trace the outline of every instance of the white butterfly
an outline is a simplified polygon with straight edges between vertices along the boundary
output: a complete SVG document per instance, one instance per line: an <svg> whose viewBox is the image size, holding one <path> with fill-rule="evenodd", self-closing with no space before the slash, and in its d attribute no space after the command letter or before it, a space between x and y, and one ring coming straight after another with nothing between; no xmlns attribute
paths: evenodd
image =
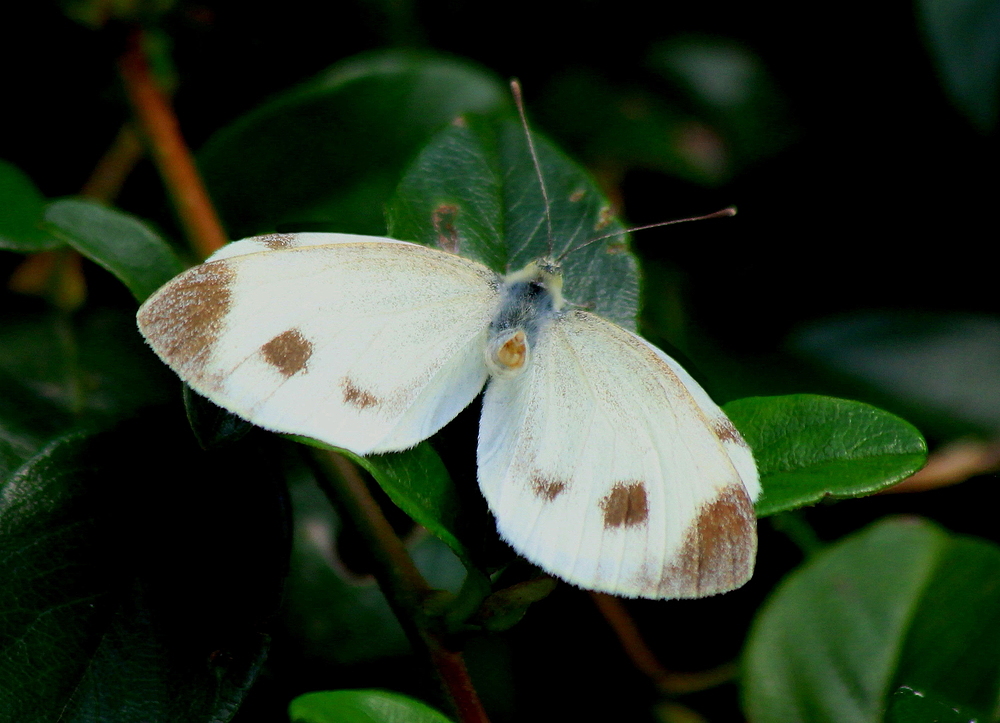
<svg viewBox="0 0 1000 723"><path fill-rule="evenodd" d="M711 595L741 586L752 574L756 544L753 502L761 489L751 451L723 412L676 362L640 337L563 299L559 264L542 258L504 277L474 261L423 246L386 238L342 234L302 233L249 238L227 245L204 263L171 280L143 305L138 315L140 329L158 355L196 391L260 427L313 438L364 455L406 449L433 435L468 405L485 386L478 446L478 480L502 535L521 555L548 572L580 587L626 596L677 598Z"/></svg>

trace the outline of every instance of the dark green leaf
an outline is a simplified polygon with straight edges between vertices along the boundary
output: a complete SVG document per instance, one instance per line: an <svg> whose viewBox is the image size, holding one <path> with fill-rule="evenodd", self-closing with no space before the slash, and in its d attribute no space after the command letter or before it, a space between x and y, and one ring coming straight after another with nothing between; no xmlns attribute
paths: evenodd
<svg viewBox="0 0 1000 723"><path fill-rule="evenodd" d="M415 521L444 542L466 563L471 566L467 550L456 534L458 523L458 504L453 482L440 458L431 445L425 442L402 452L361 457L347 450L332 447L316 440L287 434L291 439L320 448L333 449L354 461L371 475L395 504Z"/></svg>
<svg viewBox="0 0 1000 723"><path fill-rule="evenodd" d="M36 188L27 176L10 163L0 160L0 249L8 249L27 253L53 249L65 245L65 241L51 234L43 225L46 200Z"/></svg>
<svg viewBox="0 0 1000 723"><path fill-rule="evenodd" d="M448 250L478 261L501 273L518 270L539 257L561 255L595 238L624 230L610 214L610 205L586 173L544 139L535 135L537 151L550 202L552 238L548 237L544 200L522 127L510 119L495 120L470 116L440 132L424 149L404 177L388 209L390 236ZM626 328L634 330L638 295L638 279L635 259L628 251L625 236L617 236L570 252L563 262L565 298Z"/></svg>
<svg viewBox="0 0 1000 723"><path fill-rule="evenodd" d="M547 129L590 167L597 167L613 174L632 167L655 169L694 183L713 184L724 180L732 170L721 138L689 113L651 89L635 85L623 87L585 70L573 69L555 77L533 106L539 126Z"/></svg>
<svg viewBox="0 0 1000 723"><path fill-rule="evenodd" d="M289 707L291 723L449 723L449 719L434 709L419 701L404 695L382 690L342 690L309 693L298 697L292 701Z"/></svg>
<svg viewBox="0 0 1000 723"><path fill-rule="evenodd" d="M760 517L813 504L825 498L847 498L871 494L905 478L921 468L926 459L926 445L920 433L909 423L885 411L860 402L813 395L746 398L728 403L723 408L751 446L760 472L763 492L755 507Z"/></svg>
<svg viewBox="0 0 1000 723"><path fill-rule="evenodd" d="M964 712L959 706L924 691L914 689L907 686L902 686L893 692L884 719L888 723L980 723L975 713Z"/></svg>
<svg viewBox="0 0 1000 723"><path fill-rule="evenodd" d="M0 429L8 431L30 456L41 442L63 434L76 425L99 425L131 415L143 407L165 402L173 395L175 387L172 376L146 347L138 333L132 313L108 308L91 308L71 317L56 311L0 315L0 390Z"/></svg>
<svg viewBox="0 0 1000 723"><path fill-rule="evenodd" d="M182 384L183 396L188 422L201 447L205 449L210 449L217 446L238 441L253 429L254 425L212 402L205 397L193 391L187 384Z"/></svg>
<svg viewBox="0 0 1000 723"><path fill-rule="evenodd" d="M995 126L997 118L998 88L1000 84L1000 6L993 0L920 0L918 6L932 54L936 62L947 90L958 107L986 133Z"/></svg>
<svg viewBox="0 0 1000 723"><path fill-rule="evenodd" d="M265 454L243 449L240 455L210 458L177 437L150 441L143 422L93 437L74 435L51 443L6 481L0 491L0 579L0 723L49 723L56 720L77 723L203 723L228 721L259 670L267 641L262 622L276 611L283 572L283 512ZM155 463L144 467L141 484L137 484L135 461L121 450L143 449Z"/></svg>
<svg viewBox="0 0 1000 723"><path fill-rule="evenodd" d="M913 706L892 696L903 686L955 705L980 720L988 719L1000 698L997 645L1000 634L1000 549L983 541L952 536L928 522L916 519L887 519L821 551L783 581L760 612L749 637L745 657L744 699L748 716L755 723L774 721L850 721L858 723L884 721L886 708Z"/></svg>
<svg viewBox="0 0 1000 723"><path fill-rule="evenodd" d="M123 282L140 302L144 300L163 284L184 270L184 265L166 242L139 219L91 201L79 199L63 199L50 204L45 215L46 220L64 234L74 248L112 273Z"/></svg>
<svg viewBox="0 0 1000 723"><path fill-rule="evenodd" d="M1000 318L981 314L881 311L857 313L816 322L794 336L791 343L796 350L824 368L860 382L890 402L920 415L922 426L931 425L947 433L969 434L970 430L993 435L1000 427L1000 386L995 382L1000 376ZM942 429L949 420L956 431Z"/></svg>
<svg viewBox="0 0 1000 723"><path fill-rule="evenodd" d="M315 78L269 102L216 134L199 154L207 185L233 237L280 230L316 230L384 234L383 208L407 164L435 131L464 112L489 112L509 104L507 92L493 75L469 63L437 56L401 51L383 51L352 58L328 69Z"/></svg>
<svg viewBox="0 0 1000 723"><path fill-rule="evenodd" d="M357 562L357 558L350 555L354 546L345 543L340 518L307 470L290 468L289 480L294 516L294 542L292 564L285 592L286 624L305 654L314 660L323 660L339 666L349 666L381 658L402 656L410 653L410 646L402 629L373 576L353 570L344 557ZM463 566L443 543L424 532L407 541L407 549L421 573L432 587L457 592L465 573Z"/></svg>
<svg viewBox="0 0 1000 723"><path fill-rule="evenodd" d="M972 711L978 711L980 720L988 719L1000 702L1000 601L1000 551L995 544L971 537L950 537L949 543L941 553L911 622L898 664L894 682L898 686L905 686L942 701L950 701Z"/></svg>
<svg viewBox="0 0 1000 723"><path fill-rule="evenodd" d="M687 130L692 153L701 148L703 153L714 151L715 162L730 172L779 151L793 139L794 131L784 112L784 100L769 76L763 61L746 46L732 40L699 36L684 36L659 43L650 50L647 61L650 68L679 86L698 110L701 119L700 140L689 122Z"/></svg>

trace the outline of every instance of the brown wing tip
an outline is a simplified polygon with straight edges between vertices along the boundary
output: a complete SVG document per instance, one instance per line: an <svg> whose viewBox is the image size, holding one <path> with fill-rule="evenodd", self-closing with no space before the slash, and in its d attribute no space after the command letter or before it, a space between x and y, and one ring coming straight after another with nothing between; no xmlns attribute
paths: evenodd
<svg viewBox="0 0 1000 723"><path fill-rule="evenodd" d="M756 551L756 520L753 504L742 484L733 484L723 489L716 498L702 507L697 517L688 529L683 542L677 553L664 570L658 591L660 597L703 597L735 589L746 583L752 576Z"/></svg>

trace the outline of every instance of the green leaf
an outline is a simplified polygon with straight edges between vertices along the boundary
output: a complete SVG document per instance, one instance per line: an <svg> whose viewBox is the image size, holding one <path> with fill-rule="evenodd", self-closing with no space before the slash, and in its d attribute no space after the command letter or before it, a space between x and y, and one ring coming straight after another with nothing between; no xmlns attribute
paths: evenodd
<svg viewBox="0 0 1000 723"><path fill-rule="evenodd" d="M724 405L725 411L753 449L764 490L756 505L757 515L762 517L816 503L826 498L838 499L868 495L892 485L919 470L926 460L926 445L920 433L909 423L883 410L860 402L813 395L791 395L774 397L756 397L737 400Z"/></svg>
<svg viewBox="0 0 1000 723"><path fill-rule="evenodd" d="M62 435L76 425L99 426L130 416L145 407L166 402L174 395L175 383L173 376L156 358L143 342L135 326L134 315L129 311L96 307L87 309L71 317L57 311L7 313L0 315L0 404L0 429L6 429L22 440L29 455L37 451L39 443Z"/></svg>
<svg viewBox="0 0 1000 723"><path fill-rule="evenodd" d="M464 112L489 112L509 104L509 95L496 77L475 65L445 57L405 51L378 51L340 62L306 83L278 97L240 119L211 138L198 156L207 184L233 238L278 230L326 230L384 235L383 208L408 163L434 132Z"/></svg>
<svg viewBox="0 0 1000 723"><path fill-rule="evenodd" d="M374 577L352 569L343 558L352 559L352 537L344 534L340 518L307 469L290 466L287 471L294 515L294 542L291 564L284 595L285 623L303 654L315 661L325 661L338 666L350 666L375 660L406 655L412 652L405 634ZM419 534L406 539L407 549L421 573L433 588L457 592L466 573L463 565L443 542L428 534Z"/></svg>
<svg viewBox="0 0 1000 723"><path fill-rule="evenodd" d="M904 687L931 701L948 701L970 718L990 720L1000 698L1000 658L995 654L1000 637L1000 548L981 540L953 536L924 520L898 518L881 521L816 554L801 568L787 576L761 610L751 630L744 658L745 677L743 695L747 717L756 723L775 721L849 721L861 723L901 719L902 711L915 708L914 701L900 699Z"/></svg>
<svg viewBox="0 0 1000 723"><path fill-rule="evenodd" d="M289 438L318 448L334 450L355 462L369 473L397 506L414 520L448 545L471 569L472 565L467 549L456 534L459 524L459 509L457 493L448 471L432 446L425 442L406 451L362 457L344 449L334 447L313 439L292 435L284 435Z"/></svg>
<svg viewBox="0 0 1000 723"><path fill-rule="evenodd" d="M652 71L672 81L683 90L708 126L702 130L700 139L696 136L688 140L692 151L700 147L710 150L713 131L719 134L717 152L734 170L774 154L794 139L794 130L785 111L785 101L768 73L764 62L743 44L723 38L699 36L681 36L656 44L649 52L647 63Z"/></svg>
<svg viewBox="0 0 1000 723"><path fill-rule="evenodd" d="M587 70L571 69L555 77L533 105L533 117L590 166L608 169L613 173L636 167L661 171L693 183L716 184L727 179L733 170L722 138L689 112L654 89L635 85L622 86Z"/></svg>
<svg viewBox="0 0 1000 723"><path fill-rule="evenodd" d="M884 720L888 723L979 723L976 714L966 711L951 702L932 694L901 685L891 696Z"/></svg>
<svg viewBox="0 0 1000 723"><path fill-rule="evenodd" d="M478 261L500 273L518 270L539 257L560 255L571 250L563 262L564 294L568 300L634 331L638 301L638 277L635 259L628 251L624 235L576 249L591 239L623 231L622 225L610 215L610 205L587 174L546 140L533 133L550 203L552 238L548 236L543 197L522 126L512 120L469 116L436 134L407 172L388 208L390 236L444 249Z"/></svg>
<svg viewBox="0 0 1000 723"><path fill-rule="evenodd" d="M70 316L55 310L0 314L0 480L5 479L50 441L75 429L105 427L146 407L167 402L175 395L176 381L143 342L135 327L134 315L130 311L93 307Z"/></svg>
<svg viewBox="0 0 1000 723"><path fill-rule="evenodd" d="M205 723L230 719L259 669L267 642L260 625L277 609L283 572L283 514L265 450L241 449L239 454L210 457L177 436L161 433L152 441L148 433L149 420L139 420L112 432L92 436L72 435L52 442L5 481L0 490L0 690L0 723L24 723L124 721ZM136 459L121 450L142 449L156 462L142 469L142 484L136 485Z"/></svg>
<svg viewBox="0 0 1000 723"><path fill-rule="evenodd" d="M995 127L997 119L998 87L1000 83L1000 6L993 0L919 0L918 5L919 13L932 55L937 65L946 89L956 104L985 133Z"/></svg>
<svg viewBox="0 0 1000 723"><path fill-rule="evenodd" d="M65 234L69 243L81 253L111 272L128 287L138 301L143 301L159 287L184 270L184 265L166 242L151 229L137 218L94 202L78 199L63 199L50 204L45 215L46 220Z"/></svg>
<svg viewBox="0 0 1000 723"><path fill-rule="evenodd" d="M0 249L7 249L27 253L54 249L65 245L65 241L51 234L43 225L46 200L26 175L13 165L0 159Z"/></svg>
<svg viewBox="0 0 1000 723"><path fill-rule="evenodd" d="M981 314L952 312L877 311L857 312L815 322L792 337L791 344L795 350L823 368L861 383L889 403L904 409L926 429L933 429L945 437L963 436L970 433L992 435L1000 426L1000 386L995 382L1000 376L1000 317Z"/></svg>
<svg viewBox="0 0 1000 723"><path fill-rule="evenodd" d="M294 699L289 706L290 723L404 723L449 723L450 719L420 701L398 693L375 689L369 690L344 690L307 693Z"/></svg>

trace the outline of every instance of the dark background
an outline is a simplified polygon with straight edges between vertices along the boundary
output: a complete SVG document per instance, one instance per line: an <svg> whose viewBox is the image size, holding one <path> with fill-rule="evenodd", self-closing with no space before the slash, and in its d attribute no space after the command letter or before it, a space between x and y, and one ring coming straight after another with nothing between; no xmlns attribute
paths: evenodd
<svg viewBox="0 0 1000 723"><path fill-rule="evenodd" d="M310 2L287 0L281 3L181 2L160 24L171 40L178 84L174 101L183 132L195 150L220 128L267 99L349 55L387 46L425 47L477 61L505 78L520 77L535 126L597 166L607 168L584 148L565 114L607 114L608 95L561 106L551 99L569 74L596 79L620 98L636 88L697 117L691 98L649 69L650 49L679 37L731 42L759 60L773 89L773 123L759 126L755 150L710 183L628 161L615 165L614 192L629 223L639 225L739 206L737 218L642 232L633 241L651 270L646 281L650 299L678 293L685 329L694 329L680 345L707 370L741 369L721 397L812 391L872 400L906 414L916 406L791 354L787 341L800 327L834 315L874 311L997 314L996 133L973 122L954 105L937 73L914 6L900 1L834 9L827 5L612 2ZM0 59L4 89L0 156L24 169L48 197L76 193L128 114L113 70L126 30L114 21L97 30L71 22L54 3L20 4L21 16L0 30ZM505 635L471 641L469 663L496 720L647 719L658 694L634 671L585 594L563 586ZM767 591L801 556L787 538L763 523L758 574L746 589L700 602L630 603L641 629L667 667L692 671L724 663L738 655L748 622ZM411 661L401 658L342 668L299 656L296 642L278 630L272 660L237 721L277 720L290 695L317 687L384 686L423 694ZM952 530L997 538L990 506L982 504L996 476L983 476L957 487L918 495L894 495L818 507L806 514L822 538L834 539L886 513L927 513ZM151 164L145 160L133 174L117 204L157 223L171 238L182 238ZM726 686L684 699L714 720L737 719L735 686ZM973 427L918 409L914 420L935 444ZM127 305L124 298L91 269L93 293ZM5 253L4 270L17 260Z"/></svg>

